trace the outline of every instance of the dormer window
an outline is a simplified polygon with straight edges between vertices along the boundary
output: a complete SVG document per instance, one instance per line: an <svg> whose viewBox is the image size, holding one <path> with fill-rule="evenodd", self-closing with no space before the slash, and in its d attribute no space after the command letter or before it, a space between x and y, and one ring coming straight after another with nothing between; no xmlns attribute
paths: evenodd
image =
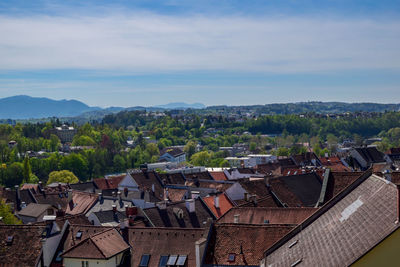
<svg viewBox="0 0 400 267"><path fill-rule="evenodd" d="M6 243L8 246L12 245L13 240L13 236L7 236Z"/></svg>
<svg viewBox="0 0 400 267"><path fill-rule="evenodd" d="M76 239L81 239L82 235L82 231L78 231L76 234Z"/></svg>

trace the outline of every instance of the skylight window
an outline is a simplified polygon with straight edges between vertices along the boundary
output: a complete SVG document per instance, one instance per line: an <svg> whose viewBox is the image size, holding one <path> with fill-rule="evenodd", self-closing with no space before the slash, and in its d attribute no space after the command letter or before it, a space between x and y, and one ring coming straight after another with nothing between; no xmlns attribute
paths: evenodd
<svg viewBox="0 0 400 267"><path fill-rule="evenodd" d="M176 266L185 266L186 261L187 257L186 255L179 255L178 259L176 263Z"/></svg>
<svg viewBox="0 0 400 267"><path fill-rule="evenodd" d="M13 236L7 236L6 243L8 245L12 245L13 240Z"/></svg>
<svg viewBox="0 0 400 267"><path fill-rule="evenodd" d="M81 239L82 235L82 231L78 231L76 234L76 239Z"/></svg>
<svg viewBox="0 0 400 267"><path fill-rule="evenodd" d="M228 256L228 261L230 262L234 262L235 260L235 256L237 256L233 253L230 253Z"/></svg>
<svg viewBox="0 0 400 267"><path fill-rule="evenodd" d="M178 258L178 255L170 255L168 260L167 265L175 265L176 262Z"/></svg>
<svg viewBox="0 0 400 267"><path fill-rule="evenodd" d="M167 265L168 260L169 256L167 255L162 255L160 258L159 267L166 267Z"/></svg>
<svg viewBox="0 0 400 267"><path fill-rule="evenodd" d="M143 267L147 267L149 263L150 257L150 255L148 254L143 254L141 258L140 265L138 266Z"/></svg>

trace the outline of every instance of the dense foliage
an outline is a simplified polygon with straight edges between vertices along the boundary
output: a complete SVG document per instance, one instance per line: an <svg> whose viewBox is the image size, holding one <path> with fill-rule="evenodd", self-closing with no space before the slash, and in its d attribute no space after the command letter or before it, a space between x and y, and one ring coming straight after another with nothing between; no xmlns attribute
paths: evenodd
<svg viewBox="0 0 400 267"><path fill-rule="evenodd" d="M182 145L190 163L197 165L204 165L215 167L228 165L224 159L228 154L218 149L221 147L229 147L235 144L246 144L252 153L273 153L279 155L288 155L304 152L307 148L303 144L308 144L319 156L335 151L337 144L351 138L356 144L361 144L364 139L377 136L383 139L377 144L381 151L400 144L400 112L372 113L351 113L338 116L325 116L312 114L298 115L269 115L257 117L213 114L215 115L195 115L190 111L172 116L172 113L146 113L142 111L124 112L106 116L102 122L72 126L78 129L71 145L86 147L67 153L63 153L61 142L51 129L62 124L57 119L46 123L32 123L11 125L5 124L0 125L0 183L8 187L26 182L48 181L50 172L68 170L82 181L99 177L105 174L122 172L129 168L136 168L145 163L156 162L162 149L169 146ZM41 152L32 156L28 151ZM17 141L15 146L10 145L9 141Z"/></svg>

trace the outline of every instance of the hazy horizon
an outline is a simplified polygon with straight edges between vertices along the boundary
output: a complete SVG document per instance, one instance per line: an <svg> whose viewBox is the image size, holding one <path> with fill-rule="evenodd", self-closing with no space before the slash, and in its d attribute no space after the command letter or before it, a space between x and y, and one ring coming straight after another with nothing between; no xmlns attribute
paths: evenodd
<svg viewBox="0 0 400 267"><path fill-rule="evenodd" d="M0 2L0 98L17 95L26 95L56 99L75 99L92 106L119 106L123 107L160 105L173 102L200 103L207 105L247 105L317 101L400 103L400 1L381 1L341 0L325 2L311 0L289 1L184 1L178 0L164 1L158 0L140 1L79 1L41 0L33 2L15 0Z"/></svg>

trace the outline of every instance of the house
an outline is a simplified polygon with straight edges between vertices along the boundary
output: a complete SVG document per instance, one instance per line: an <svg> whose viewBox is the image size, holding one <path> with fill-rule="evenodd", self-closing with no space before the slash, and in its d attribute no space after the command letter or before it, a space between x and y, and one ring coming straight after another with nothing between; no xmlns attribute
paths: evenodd
<svg viewBox="0 0 400 267"><path fill-rule="evenodd" d="M143 212L148 219L151 226L156 227L164 227L187 228L201 228L211 220L211 221L215 219L214 215L203 201L199 198L197 199L188 199L183 201L172 203L160 202L156 207L143 209Z"/></svg>
<svg viewBox="0 0 400 267"><path fill-rule="evenodd" d="M186 154L182 149L175 147L169 147L165 148L160 151L160 155L159 159L160 161L173 162L181 163L186 161Z"/></svg>
<svg viewBox="0 0 400 267"><path fill-rule="evenodd" d="M51 215L55 215L56 213L56 209L50 205L48 204L43 204L31 203L24 207L17 214L17 215L22 221L25 224L44 221L43 220L44 216Z"/></svg>
<svg viewBox="0 0 400 267"><path fill-rule="evenodd" d="M238 168L242 167L243 168L247 168L252 167L250 159L250 157L226 157L225 160L228 161L230 167L234 168L234 167Z"/></svg>
<svg viewBox="0 0 400 267"><path fill-rule="evenodd" d="M265 251L265 256L259 266L347 266L351 265L360 266L374 266L378 263L382 266L397 265L398 252L393 248L398 247L399 221L399 204L398 200L399 190L395 184L375 175L369 170L328 202L317 211L271 247Z"/></svg>
<svg viewBox="0 0 400 267"><path fill-rule="evenodd" d="M96 233L78 241L71 247L61 254L65 266L118 266L126 260L130 253L130 247L116 229L112 228L110 229L106 229L98 233Z"/></svg>
<svg viewBox="0 0 400 267"><path fill-rule="evenodd" d="M345 171L350 172L351 170L345 161L342 161L339 157L335 156L331 156L333 157L321 157L320 159L322 166L323 166L332 170L331 171L343 172Z"/></svg>
<svg viewBox="0 0 400 267"><path fill-rule="evenodd" d="M277 157L273 155L267 154L251 154L246 156L250 158L250 166L253 167L254 167L261 164L265 164L271 162L273 162L277 160Z"/></svg>
<svg viewBox="0 0 400 267"><path fill-rule="evenodd" d="M207 241L209 228L185 228L126 228L122 231L126 231L128 235L129 243L132 247L131 266L180 266L191 267L193 266L200 267Z"/></svg>
<svg viewBox="0 0 400 267"><path fill-rule="evenodd" d="M202 198L204 202L213 214L217 219L224 215L227 212L234 206L234 204L224 193L218 194L217 193L210 196L204 197Z"/></svg>
<svg viewBox="0 0 400 267"><path fill-rule="evenodd" d="M366 170L368 168L374 163L378 163L387 162L384 158L384 154L379 151L378 151L376 147L357 147L359 148L354 148L350 150L350 154L351 156L361 168L362 170Z"/></svg>
<svg viewBox="0 0 400 267"><path fill-rule="evenodd" d="M291 158L295 164L295 165L300 166L314 166L319 167L317 166L322 166L321 162L317 155L313 152L307 152L305 153L291 156Z"/></svg>

